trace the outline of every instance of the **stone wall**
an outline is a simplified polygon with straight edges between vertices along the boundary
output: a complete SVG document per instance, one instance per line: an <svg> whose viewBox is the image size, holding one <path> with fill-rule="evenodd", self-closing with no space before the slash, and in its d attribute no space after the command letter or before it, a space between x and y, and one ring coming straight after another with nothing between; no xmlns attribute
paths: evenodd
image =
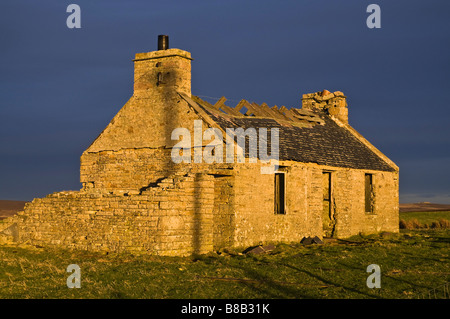
<svg viewBox="0 0 450 319"><path fill-rule="evenodd" d="M352 216L347 225L342 225L340 231L340 235L344 237L357 234L361 232L365 234L376 233L383 231L398 232L399 228L399 218L398 177L398 173L370 171L366 172L355 171L351 173L351 179L350 183L352 188ZM373 213L366 213L365 210L364 200L365 196L364 191L364 173L373 173L373 192L374 204Z"/></svg>
<svg viewBox="0 0 450 319"><path fill-rule="evenodd" d="M249 246L265 242L276 242L280 241L289 242L299 241L306 236L322 236L321 214L322 206L321 171L309 165L303 165L296 163L284 164L286 175L286 214L274 214L274 175L261 174L259 165L242 165L236 174L235 199L236 220L235 241L237 245Z"/></svg>
<svg viewBox="0 0 450 319"><path fill-rule="evenodd" d="M85 189L97 189L108 192L120 193L124 193L128 192L135 193L146 187L171 174L176 171L176 167L170 159L171 150L164 148L143 148L139 149L123 149L115 151L102 151L98 152L84 153L81 158L80 179Z"/></svg>
<svg viewBox="0 0 450 319"><path fill-rule="evenodd" d="M213 222L213 245L215 250L220 250L221 248L232 247L235 245L234 238L234 231L236 226L235 215L235 190L234 186L235 176L216 174L214 180L214 199Z"/></svg>
<svg viewBox="0 0 450 319"><path fill-rule="evenodd" d="M150 98L139 98L133 97L115 117L109 125L82 155L80 161L80 180L84 188L91 188L102 189L106 191L137 191L177 171L180 165L175 165L171 158L172 147L180 141L177 139L171 140L172 131L177 128L184 128L193 134L194 130L194 121L201 119L178 94L163 102L158 97ZM203 133L209 126L204 122ZM166 110L170 108L170 113Z"/></svg>
<svg viewBox="0 0 450 319"><path fill-rule="evenodd" d="M205 253L213 249L212 217L214 202L214 177L203 173L185 176L175 175L160 182L156 187L150 188L138 195L123 196L110 194L98 194L86 192L58 192L39 199L35 199L25 207L25 211L18 214L10 223L18 225L18 242L28 242L35 245L50 246L62 246L68 248L102 251L128 252L180 256L196 253Z"/></svg>
<svg viewBox="0 0 450 319"><path fill-rule="evenodd" d="M334 224L333 237L344 238L361 233L369 234L383 231L398 232L398 172L386 172L357 170L289 162L285 162L281 168L286 174L286 214L274 214L274 175L260 175L260 167L256 165L242 165L237 168L235 186L235 229L234 242L238 245L246 246L255 245L266 242L283 242L299 241L304 237L324 237L323 220L323 195L322 172L331 172L331 219ZM364 176L367 172L373 174L374 182L374 213L365 213Z"/></svg>
<svg viewBox="0 0 450 319"><path fill-rule="evenodd" d="M112 251L124 251L163 255L188 255L194 253L202 253L227 247L244 247L271 242L299 242L304 237L324 237L323 220L323 172L331 172L331 219L334 223L333 237L344 238L361 233L375 233L383 231L398 232L398 173L338 168L292 162L282 162L279 170L286 174L286 214L274 214L274 175L262 174L260 164L234 164L224 167L214 164L192 166L189 174L178 172L137 194L120 194L100 193L91 188L77 192L58 192L41 199L36 199L25 207L25 211L8 222L17 224L14 230L17 241L46 246L61 246L80 249ZM364 177L367 172L373 174L374 213L365 213Z"/></svg>

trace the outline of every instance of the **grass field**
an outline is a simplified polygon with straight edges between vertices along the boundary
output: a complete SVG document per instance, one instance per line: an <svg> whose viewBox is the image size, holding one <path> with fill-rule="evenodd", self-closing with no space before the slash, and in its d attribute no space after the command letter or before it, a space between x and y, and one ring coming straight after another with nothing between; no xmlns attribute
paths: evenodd
<svg viewBox="0 0 450 319"><path fill-rule="evenodd" d="M445 219L450 220L450 211L437 211L433 212L427 211L429 212L404 212L399 214L400 219L409 220L416 219L420 221L422 223L430 225L433 221L437 221L440 219Z"/></svg>
<svg viewBox="0 0 450 319"><path fill-rule="evenodd" d="M429 289L438 288L436 297L443 297L443 285L450 280L450 229L433 230L403 230L398 234L362 236L355 236L346 241L315 245L288 244L278 245L272 253L259 255L241 255L238 250L220 254L213 253L195 258L137 256L108 254L26 247L0 246L0 298L215 298L412 298L428 296ZM371 264L378 264L381 268L381 289L369 289L366 285L368 274L365 269ZM65 283L70 274L65 271L69 264L78 264L81 269L81 289L69 289Z"/></svg>
<svg viewBox="0 0 450 319"><path fill-rule="evenodd" d="M450 228L450 211L429 211L425 212L400 212L399 216L400 220L400 226L407 226L405 228L411 228L409 229L418 228Z"/></svg>

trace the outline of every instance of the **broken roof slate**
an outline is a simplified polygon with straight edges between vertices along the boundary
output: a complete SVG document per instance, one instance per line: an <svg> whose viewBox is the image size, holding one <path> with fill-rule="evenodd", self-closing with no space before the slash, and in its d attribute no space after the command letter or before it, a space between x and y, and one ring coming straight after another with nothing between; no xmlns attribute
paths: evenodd
<svg viewBox="0 0 450 319"><path fill-rule="evenodd" d="M307 163L315 163L322 165L347 168L386 171L394 171L396 170L371 150L346 129L340 126L324 113L307 111L309 116L314 117L313 122L301 119L291 122L281 121L276 119L251 116L234 116L221 114L210 109L207 103L202 103L202 99L196 98L197 104L201 106L211 119L225 132L227 128L234 129L241 128L245 129L250 128L269 128L279 128L279 161L293 161ZM270 137L266 147L270 153ZM302 113L301 109L296 112ZM268 129L268 136L271 136ZM246 155L248 151L246 146Z"/></svg>

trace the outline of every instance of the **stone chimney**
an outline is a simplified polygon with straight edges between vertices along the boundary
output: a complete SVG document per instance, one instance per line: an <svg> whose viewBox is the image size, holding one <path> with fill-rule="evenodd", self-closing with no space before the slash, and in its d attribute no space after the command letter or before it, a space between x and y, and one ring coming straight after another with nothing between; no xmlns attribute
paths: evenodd
<svg viewBox="0 0 450 319"><path fill-rule="evenodd" d="M158 92L161 93L169 91L186 93L189 96L191 96L191 56L190 52L178 49L168 49L168 36L158 36L158 50L145 53L136 53L134 61L134 95L144 95Z"/></svg>
<svg viewBox="0 0 450 319"><path fill-rule="evenodd" d="M322 92L311 93L307 94L303 94L302 103L302 108L308 110L319 110L324 112L336 118L342 122L348 124L348 110L347 106L346 97L342 92L338 91L332 93L327 90L323 90Z"/></svg>

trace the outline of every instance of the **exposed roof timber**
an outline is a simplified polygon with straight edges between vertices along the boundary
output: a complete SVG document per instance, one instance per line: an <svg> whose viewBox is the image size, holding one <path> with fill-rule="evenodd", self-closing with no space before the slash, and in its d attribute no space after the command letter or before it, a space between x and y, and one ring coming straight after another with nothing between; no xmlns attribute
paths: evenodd
<svg viewBox="0 0 450 319"><path fill-rule="evenodd" d="M398 167L347 124L343 124L334 120L323 112L318 112L293 109L263 106L243 100L238 103L237 107L228 109L222 104L219 110L207 102L195 96L190 97L185 94L179 93L209 125L220 129L225 139L227 129L267 128L271 130L275 128L279 128L279 160L286 161L293 161L305 163L315 163L332 167L338 167L380 171L398 171ZM245 112L253 116L246 115L241 112L237 116L232 115L230 109L237 113L245 106L249 111ZM270 138L267 142L267 148L272 150ZM278 118L286 115L288 120ZM268 109L274 112L270 117ZM257 113L262 115L254 115L255 108Z"/></svg>
<svg viewBox="0 0 450 319"><path fill-rule="evenodd" d="M212 111L217 111L232 117L251 117L270 118L286 122L286 121L296 123L300 122L306 124L306 122L323 125L324 121L316 114L310 111L292 108L288 109L284 106L278 108L277 106L269 107L266 103L258 104L254 102L251 103L244 99L241 100L235 107L231 107L225 104L227 100L223 95L214 105L193 95L192 99L198 103L206 107Z"/></svg>

